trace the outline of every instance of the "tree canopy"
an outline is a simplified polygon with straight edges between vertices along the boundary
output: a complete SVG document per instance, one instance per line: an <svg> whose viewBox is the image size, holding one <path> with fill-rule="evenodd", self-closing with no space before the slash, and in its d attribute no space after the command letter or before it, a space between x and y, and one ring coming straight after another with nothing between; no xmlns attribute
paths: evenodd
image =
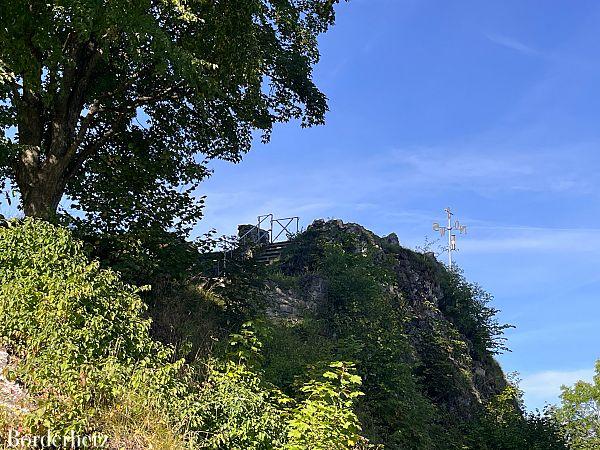
<svg viewBox="0 0 600 450"><path fill-rule="evenodd" d="M141 221L170 226L200 214L191 191L209 172L205 163L214 157L238 163L257 135L268 141L274 123L298 119L304 127L322 123L327 109L326 97L313 82L312 71L319 58L317 38L333 24L335 0L144 0L132 2L121 0L5 0L0 5L0 178L18 187L25 215L51 218L65 192L92 219L105 226L119 219L120 227Z"/></svg>
<svg viewBox="0 0 600 450"><path fill-rule="evenodd" d="M577 450L590 450L599 448L600 444L600 361L596 361L595 374L591 383L579 381L570 387L562 386L561 405L554 412L556 419L563 425L566 436L572 449Z"/></svg>

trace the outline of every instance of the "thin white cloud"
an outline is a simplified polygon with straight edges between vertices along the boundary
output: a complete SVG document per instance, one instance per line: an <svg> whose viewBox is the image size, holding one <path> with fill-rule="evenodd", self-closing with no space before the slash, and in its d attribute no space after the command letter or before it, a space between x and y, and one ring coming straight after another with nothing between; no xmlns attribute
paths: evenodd
<svg viewBox="0 0 600 450"><path fill-rule="evenodd" d="M435 186L448 191L468 191L487 197L495 197L507 192L560 193L595 196L600 190L596 179L586 172L600 163L598 157L591 154L591 144L575 146L567 152L557 149L538 151L496 147L492 148L479 142L463 145L455 144L445 147L408 148L374 152L362 159L339 157L333 165L329 159L314 155L317 162L299 160L295 171L270 170L268 165L257 167L253 172L241 171L239 167L224 167L211 179L201 185L198 192L208 195L206 211L207 222L221 230L232 229L241 220L268 212L301 216L308 220L314 217L342 214L359 211L369 211L381 218L394 219L394 223L425 223L436 219L428 211L420 211L417 218L403 210L401 217L393 217L388 204L378 199L387 199L390 192L427 193ZM546 250L554 248L600 249L600 233L590 230L567 230L557 239L553 230L507 229L502 233L481 229L467 249L477 252L524 250ZM237 183L232 186L221 182L228 176L236 176ZM464 219L475 230L475 220ZM479 223L488 227L496 224Z"/></svg>
<svg viewBox="0 0 600 450"><path fill-rule="evenodd" d="M518 327L516 329L510 330L506 333L510 343L520 346L526 343L535 344L541 342L552 343L561 339L566 335L579 335L585 333L592 332L597 329L597 321L592 318L585 320L580 317L573 319L564 319L561 323L554 323L538 328L534 328L522 329ZM527 314L530 318L536 311L539 306L539 301L533 301L527 306L531 305L532 309ZM552 301L552 298L546 297L544 301L546 305ZM563 301L566 296L559 294Z"/></svg>
<svg viewBox="0 0 600 450"><path fill-rule="evenodd" d="M489 222L486 222L475 219L471 219L470 222L476 222L476 227L481 230L491 230L514 231L523 231L538 232L542 231L557 232L574 232L572 231L595 233L600 233L600 228L552 228L536 226L510 225L495 225Z"/></svg>
<svg viewBox="0 0 600 450"><path fill-rule="evenodd" d="M486 33L485 36L488 40L495 44L505 47L523 54L534 55L540 55L540 52L532 47L514 38L507 36L498 34Z"/></svg>
<svg viewBox="0 0 600 450"><path fill-rule="evenodd" d="M591 165L596 157L591 157L591 147L574 147L567 150L556 148L550 150L538 151L511 146L491 148L482 143L462 147L458 145L443 147L397 149L381 155L370 170L380 173L380 183L398 184L408 188L413 187L437 185L447 188L465 189L485 194L510 191L547 192L591 193L597 190L586 174L582 174L589 166L582 167L581 161L588 161ZM381 172L391 175L387 179Z"/></svg>
<svg viewBox="0 0 600 450"><path fill-rule="evenodd" d="M600 251L600 235L597 230L573 229L536 229L530 230L518 228L499 235L487 236L483 238L474 237L461 242L461 249L466 252L475 253L491 253L523 251L536 252L551 252L588 253L595 253ZM471 237L477 231L477 227L471 227Z"/></svg>
<svg viewBox="0 0 600 450"><path fill-rule="evenodd" d="M591 381L594 374L594 369L578 369L565 371L551 370L533 373L523 377L520 386L525 394L525 401L528 408L532 409L541 408L546 404L554 404L558 402L561 391L561 385L570 386L580 380L587 381Z"/></svg>

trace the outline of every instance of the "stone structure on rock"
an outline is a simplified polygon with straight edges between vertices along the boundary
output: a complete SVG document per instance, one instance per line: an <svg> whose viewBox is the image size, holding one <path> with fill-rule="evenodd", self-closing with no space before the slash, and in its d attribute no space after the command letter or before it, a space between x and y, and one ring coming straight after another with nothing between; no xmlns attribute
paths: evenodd
<svg viewBox="0 0 600 450"><path fill-rule="evenodd" d="M255 243L266 244L270 243L271 236L269 231L259 228L255 225L244 224L238 226L238 238L242 239L248 239L249 242Z"/></svg>

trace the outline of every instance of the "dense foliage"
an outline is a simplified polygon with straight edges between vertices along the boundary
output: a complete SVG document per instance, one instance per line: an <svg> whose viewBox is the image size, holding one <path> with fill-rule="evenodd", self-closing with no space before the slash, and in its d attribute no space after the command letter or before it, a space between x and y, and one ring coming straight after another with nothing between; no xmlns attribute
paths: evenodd
<svg viewBox="0 0 600 450"><path fill-rule="evenodd" d="M94 406L114 401L125 393L121 390L144 372L155 370L176 371L178 367L169 365L169 350L148 338L149 321L142 319L143 306L135 288L123 284L115 272L100 270L98 263L88 263L80 245L74 242L66 231L55 230L48 225L28 221L21 225L0 230L0 333L5 343L17 357L22 358L13 376L22 381L33 394L43 394L40 402L39 417L31 417L49 426L81 429L89 426Z"/></svg>
<svg viewBox="0 0 600 450"><path fill-rule="evenodd" d="M523 413L522 393L517 386L511 384L502 392L491 400L483 411L479 412L476 418L470 425L466 434L467 448L482 450L565 450L569 448L562 437L560 424L547 412L543 413Z"/></svg>
<svg viewBox="0 0 600 450"><path fill-rule="evenodd" d="M569 443L574 450L590 450L600 448L600 361L597 361L595 375L592 382L579 381L574 385L570 387L563 387L563 391L561 397L561 405L552 412L557 421L563 424L565 435Z"/></svg>
<svg viewBox="0 0 600 450"><path fill-rule="evenodd" d="M0 227L0 337L13 358L7 376L23 384L29 395L22 411L0 410L0 429L16 428L39 434L50 428L55 433L102 431L118 448L307 449L343 449L360 448L472 450L565 449L557 422L545 415L523 414L519 391L508 384L478 401L469 400L476 386L470 364L483 364L487 357L469 343L459 325L460 312L447 316L430 304L415 305L403 295L394 272L397 258L349 233L323 239L310 232L297 237L281 265L251 275L240 261L223 285L169 292L183 309L178 310L164 302L151 308L162 327L176 328L176 348L154 340L139 289L124 283L117 273L88 260L82 246L67 230L29 219ZM290 291L304 288L305 277L326 282L324 302L295 320L263 319L241 325L243 318L258 317L264 305L240 298L245 287L257 290L257 277ZM486 329L489 337L498 330L486 316L473 315L479 320L473 329ZM471 307L463 289L459 298L466 311L479 310L481 302ZM430 263L415 254L415 262L430 271ZM448 302L454 290L444 290Z"/></svg>
<svg viewBox="0 0 600 450"><path fill-rule="evenodd" d="M362 391L366 394L358 399L357 411L366 437L374 444L381 444L390 449L565 449L555 424L548 416L524 415L517 391L505 382L491 355L502 348L502 331L507 327L498 324L495 310L489 306L490 296L477 286L467 282L458 272L447 272L426 257L382 243L363 229L357 229L357 233L330 224L321 229L313 227L295 238L280 264L274 266L269 279L280 288L297 295L306 295L307 283L317 280L324 288L324 297L312 312L305 311L302 320L274 322L267 332L264 367L267 378L293 395L306 376L332 358L354 361L363 382ZM418 270L424 270L423 276L439 282L439 307L423 300L415 305L399 282L397 270ZM499 376L498 387L478 401L471 396L474 389L481 389L473 378L474 364L485 367L490 377ZM413 269L397 269L409 257Z"/></svg>
<svg viewBox="0 0 600 450"><path fill-rule="evenodd" d="M219 158L235 162L249 149L256 130L267 141L274 123L297 119L305 126L322 123L327 109L326 99L312 81L312 68L319 58L317 38L333 24L335 0L274 1L270 0L182 1L173 0L117 1L76 0L38 2L15 0L0 2L0 185L8 178L19 190L26 215L50 218L65 192L86 212L89 221L106 230L152 225L165 228L187 224L201 213L192 192L198 182L208 175L206 159ZM13 127L17 132L15 140L9 134Z"/></svg>
<svg viewBox="0 0 600 450"><path fill-rule="evenodd" d="M264 379L259 362L260 344L250 328L232 337L229 355L220 359L207 357L193 365L177 360L172 349L152 339L149 334L150 320L142 318L145 307L138 294L138 289L123 283L117 273L100 268L98 263L88 261L79 243L67 231L39 221L26 220L21 223L11 222L0 230L0 338L17 362L10 367L10 376L24 385L31 396L26 408L0 427L20 427L26 431L40 434L49 429L56 433L101 431L127 449L137 441L142 448L211 448L216 449L247 448L301 448L307 435L317 448L349 448L359 441L360 426L353 410L360 380L349 363L332 363L304 385L296 398L289 397Z"/></svg>
<svg viewBox="0 0 600 450"><path fill-rule="evenodd" d="M444 279L444 295L440 302L440 310L449 318L459 331L471 344L473 353L481 357L487 352L498 353L508 350L504 344L505 339L503 335L504 330L512 326L505 324L500 324L497 319L498 310L490 306L493 297L480 286L469 282L463 277L458 268L452 272L448 272Z"/></svg>

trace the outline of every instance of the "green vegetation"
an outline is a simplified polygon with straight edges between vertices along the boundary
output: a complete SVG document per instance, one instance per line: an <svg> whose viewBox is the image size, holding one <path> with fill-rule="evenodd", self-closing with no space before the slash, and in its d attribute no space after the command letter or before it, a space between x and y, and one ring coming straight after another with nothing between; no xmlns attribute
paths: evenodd
<svg viewBox="0 0 600 450"><path fill-rule="evenodd" d="M150 323L141 316L145 308L136 288L123 284L115 272L100 269L98 263L89 263L79 243L74 241L68 232L45 223L27 220L21 224L14 223L0 230L0 302L1 332L4 343L19 360L10 377L23 383L35 400L33 410L21 419L26 427L38 433L46 429L64 433L93 429L122 408L134 411L134 417L166 417L159 412L166 408L173 415L167 420L157 418L160 430L185 425L177 420L183 420L183 397L170 395L184 390L185 382L177 375L183 370L182 361L171 361L172 350L151 339L148 332Z"/></svg>
<svg viewBox="0 0 600 450"><path fill-rule="evenodd" d="M296 237L281 262L266 269L257 267L240 253L224 282L174 280L154 293L122 282L119 274L87 259L83 244L62 228L29 219L0 228L0 337L16 362L9 366L8 377L22 384L29 394L27 408L19 412L3 411L1 430L22 426L29 433L103 432L119 448L151 447L155 448L324 449L376 448L403 449L565 449L557 422L548 416L523 414L519 391L506 382L491 355L498 350L502 329L488 305L489 296L456 273L448 273L430 259L407 250L378 247L377 238L365 231L312 228ZM308 295L316 282L320 286L318 303L290 320L264 313L269 305L259 294L281 288L291 295ZM419 272L442 302L434 304L433 299L406 292L399 275ZM574 442L576 429L587 429L588 422L572 429L568 438ZM478 379L475 366L486 372L485 379Z"/></svg>
<svg viewBox="0 0 600 450"><path fill-rule="evenodd" d="M173 282L157 292L146 292L123 282L119 274L87 259L84 246L67 229L28 219L0 228L0 337L15 360L8 368L7 376L23 385L29 395L24 411L4 411L0 429L20 427L30 433L102 432L110 437L112 445L122 448L303 449L356 449L360 448L477 450L566 449L557 420L546 415L524 414L519 390L507 382L492 356L499 348L502 329L488 305L489 296L456 273L450 273L428 258L404 249L379 247L377 238L363 229L313 228L297 236L279 264L261 269L240 254L225 280L215 284L208 278ZM314 305L287 318L279 317L263 296L276 288L290 296L319 296ZM416 285L401 278L420 274ZM429 289L436 297L422 295L420 288Z"/></svg>
<svg viewBox="0 0 600 450"><path fill-rule="evenodd" d="M476 285L470 284L457 272L449 273L427 258L403 249L380 245L376 237L361 229L326 225L324 229L313 227L297 237L269 279L280 287L301 296L310 280L320 280L327 288L316 309L302 314L302 320L281 320L273 322L266 334L263 363L267 379L292 395L306 376L330 358L355 361L358 374L362 377L364 396L358 397L357 412L365 435L371 443L395 449L565 449L564 444L553 421L546 416L524 414L518 391L507 383L491 356L503 348L502 332L506 327L495 320L496 310L488 306L492 298ZM439 306L422 296L417 302L397 278L399 273L415 272L439 284ZM489 371L488 380L477 380L473 373L476 366ZM473 389L485 398L479 400L473 397ZM429 287L417 285L424 290Z"/></svg>
<svg viewBox="0 0 600 450"><path fill-rule="evenodd" d="M518 388L507 382L493 355L507 349L490 295L455 271L450 272L430 257L401 248L393 239L384 240L356 225L321 221L295 237L281 261L268 267L257 265L248 254L255 250L209 235L189 242L190 229L201 218L204 199L193 192L210 173L208 163L215 158L238 163L259 134L267 142L276 123L294 120L305 126L322 124L327 110L326 97L313 82L313 67L319 61L318 38L334 24L337 0L103 1L92 0L32 1L0 1L0 186L18 190L25 221L0 221L0 345L11 355L1 383L18 383L27 392L19 405L0 406L0 430L19 429L32 434L100 433L109 436L112 448L337 450L379 448L410 450L556 450L568 448L598 448L598 372L595 384L580 383L563 393L563 406L551 414L525 414ZM227 271L216 276L213 262L223 247L229 249ZM69 213L57 209L65 194L70 202Z"/></svg>
<svg viewBox="0 0 600 450"><path fill-rule="evenodd" d="M32 398L27 410L13 417L6 416L2 429L20 426L31 433L42 434L49 428L57 433L101 431L126 448L138 441L145 448L299 448L307 435L318 448L347 448L359 439L360 427L352 409L360 379L349 364L334 363L318 377L307 381L297 399L290 398L264 379L258 362L260 345L250 329L232 337L230 346L236 350L220 360L208 356L192 365L175 358L173 349L152 339L149 333L150 321L142 317L145 308L137 289L123 283L115 272L100 268L98 263L88 261L79 243L67 231L42 222L27 220L0 229L0 333L4 344L17 359L8 376L24 384ZM307 427L311 428L310 436L301 431ZM319 419L319 427L312 426L315 419Z"/></svg>
<svg viewBox="0 0 600 450"><path fill-rule="evenodd" d="M596 364L596 372L592 383L580 381L571 387L563 387L563 391L561 397L562 403L559 408L554 409L553 414L557 421L564 425L564 433L572 449L577 450L590 450L600 448L600 360Z"/></svg>
<svg viewBox="0 0 600 450"><path fill-rule="evenodd" d="M0 336L14 359L6 375L25 386L29 396L26 410L2 414L2 430L20 426L32 434L102 431L115 446L166 448L338 449L383 447L391 449L563 449L555 422L547 417L523 414L518 392L509 386L490 359L502 328L486 314L472 314L469 328L463 329L458 306L447 315L425 299L416 305L404 292L396 274L400 253L383 251L369 237L344 230L311 230L298 236L280 264L259 270L241 256L225 283L200 285L172 283L170 288L151 293L124 283L119 274L87 259L83 246L65 229L29 219L0 228ZM292 320L262 317L266 302L259 299L260 289L271 290L276 282L289 292L310 289L306 276L327 286L317 306ZM439 279L440 297L449 305L462 304L463 311L488 311L478 292L456 273ZM411 251L410 269L432 274L441 268ZM476 362L490 371L492 387L486 391L475 379L471 368ZM480 330L471 336L485 336L489 349L477 348L465 337L466 330ZM147 312L159 318L153 325ZM252 317L260 320L241 324ZM175 328L174 336L164 332Z"/></svg>
<svg viewBox="0 0 600 450"><path fill-rule="evenodd" d="M479 412L467 433L468 448L487 450L497 449L516 450L520 449L541 450L563 450L568 448L561 436L561 429L558 423L547 413L523 413L522 395L517 386L511 384L489 402L483 411Z"/></svg>
<svg viewBox="0 0 600 450"><path fill-rule="evenodd" d="M373 442L385 443L394 448L433 448L438 429L434 419L434 405L422 395L411 366L414 361L411 348L406 338L403 323L408 317L408 310L401 300L386 292L384 286L392 280L392 272L378 261L372 247L366 247L364 252L357 253L353 250L360 245L354 235L339 236L338 242L314 242L317 247L312 254L321 256L310 262L311 271L327 280L328 291L325 301L314 320L320 324L319 328L311 327L300 332L316 332L318 342L324 334L333 342L334 353L330 357L355 361L359 372L366 382L363 388L366 395L359 400L359 415L364 424L367 435ZM310 337L306 345L310 346L314 338ZM306 364L315 364L319 361L305 361ZM299 239L312 239L309 234Z"/></svg>
<svg viewBox="0 0 600 450"><path fill-rule="evenodd" d="M217 158L238 163L250 148L254 134L268 142L274 124L296 119L305 127L323 123L328 101L313 82L312 69L319 59L318 36L334 24L336 0L274 1L270 0L178 1L73 0L46 2L12 1L0 2L0 187L8 178L19 191L25 215L52 219L65 192L85 215L86 223L110 235L150 228L153 233L174 229L184 234L201 215L202 201L192 194L198 183L210 174L206 161ZM17 130L16 139L9 138L12 126Z"/></svg>
<svg viewBox="0 0 600 450"><path fill-rule="evenodd" d="M10 366L9 377L23 384L30 395L29 409L16 415L4 415L2 429L19 426L39 435L49 428L58 433L102 431L117 445L130 449L137 445L159 448L236 448L327 449L368 448L380 445L390 449L565 449L553 419L523 414L518 391L507 384L491 357L502 330L486 307L489 297L455 273L450 274L419 254L381 250L372 236L339 229L311 230L296 237L280 264L259 270L241 256L225 283L200 285L173 283L169 289L146 293L121 281L119 274L87 259L83 246L65 229L27 219L0 229L0 333L4 344L18 361ZM260 290L272 290L276 283L290 292L312 289L306 278L326 285L318 304L292 320L262 317L267 303L259 298ZM425 298L417 302L405 293L397 275L399 261L408 256L407 273L420 269L439 288L447 313ZM478 381L472 371L476 364L489 372L489 379ZM147 317L148 310L158 319L153 325ZM243 325L243 319L260 319Z"/></svg>
<svg viewBox="0 0 600 450"><path fill-rule="evenodd" d="M459 272L448 273L443 279L444 295L439 303L440 310L448 317L463 337L470 342L472 354L482 357L486 352L499 353L508 349L504 345L503 331L512 326L498 323L496 315L499 311L489 306L493 297L480 286L469 282Z"/></svg>

